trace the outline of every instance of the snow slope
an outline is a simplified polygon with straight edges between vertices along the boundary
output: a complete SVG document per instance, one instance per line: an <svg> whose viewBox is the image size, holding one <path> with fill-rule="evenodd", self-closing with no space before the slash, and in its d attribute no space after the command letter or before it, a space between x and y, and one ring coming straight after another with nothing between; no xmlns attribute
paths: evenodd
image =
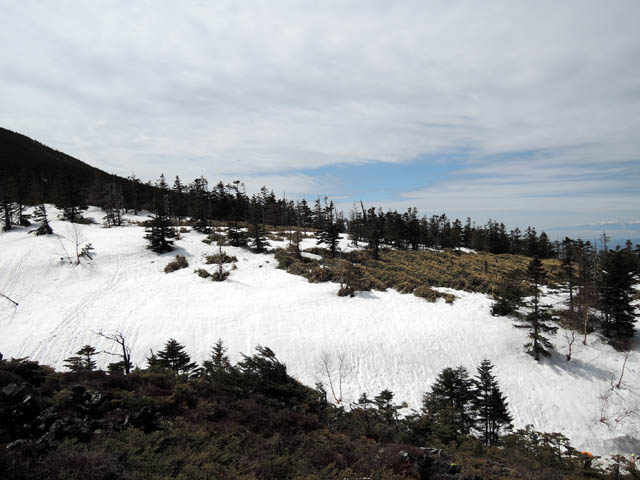
<svg viewBox="0 0 640 480"><path fill-rule="evenodd" d="M637 341L626 367L623 388L611 390L611 380L617 381L624 357L591 334L586 347L576 341L573 361L565 362L562 330L553 340L558 352L539 365L523 352L527 332L513 327L510 319L490 316L490 300L486 295L447 290L459 297L452 306L440 301L433 303L394 291L361 293L355 298L338 297L336 283L313 284L278 269L272 255L256 255L240 248L224 247L225 252L239 259L227 282L218 283L198 277L192 270L202 267L212 271L214 266L204 264L203 255L215 253L217 247L202 243L203 235L195 232L185 233L172 254L158 255L146 250L142 227L134 226L106 229L98 225L79 226L87 242L92 242L97 254L94 261L71 267L65 259L65 248L71 252L70 224L53 220L54 236L34 237L25 228L0 234L0 292L20 303L17 308L0 296L0 351L7 357L29 357L57 368L85 343L102 350L113 346L93 332L100 329L122 331L132 346L134 363L143 366L150 349L158 350L170 336L185 344L192 357L202 362L217 339L223 338L234 361L240 359L240 352L250 354L258 343L270 347L289 368L290 373L308 385L327 380L317 373L320 353L345 354L354 371L346 383L345 401L353 401L363 392L374 395L386 387L394 391L398 403L404 401L418 410L422 395L443 367L463 365L473 373L483 358L490 359L509 401L517 428L532 423L536 429L563 432L576 447L600 454L638 452L640 448L640 349ZM190 267L165 275L163 268L175 254L186 255ZM98 362L101 368L114 359L102 354ZM89 212L100 219L98 210ZM303 246L313 246L311 238Z"/></svg>

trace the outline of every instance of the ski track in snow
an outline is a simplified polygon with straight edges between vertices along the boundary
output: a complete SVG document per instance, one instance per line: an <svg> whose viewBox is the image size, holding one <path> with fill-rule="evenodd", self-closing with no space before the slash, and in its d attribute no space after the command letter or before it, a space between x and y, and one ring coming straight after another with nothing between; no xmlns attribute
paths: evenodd
<svg viewBox="0 0 640 480"><path fill-rule="evenodd" d="M600 421L602 402L599 398L618 378L624 357L592 334L586 347L577 338L573 360L565 362L566 345L561 331L552 340L557 350L539 365L523 351L527 331L514 328L511 319L490 316L491 300L485 295L442 289L458 296L453 306L441 301L434 303L393 291L360 293L354 298L337 297L338 284L328 283L313 284L278 269L273 255L257 255L231 246L222 248L239 259L227 282L216 283L193 274L198 267L213 270L214 266L204 264L204 256L218 249L200 242L205 236L192 231L176 242L176 251L161 256L146 250L143 229L136 226L105 229L98 225L80 226L87 241L95 245L95 260L76 266L69 265L60 244L70 224L54 220L51 225L60 236L36 237L21 229L0 234L0 291L20 303L17 308L0 297L0 351L7 357L29 357L58 368L85 343L112 352L114 344L95 334L97 330L122 332L131 346L133 362L143 367L150 350L159 350L171 336L184 344L194 360L203 361L218 338L224 339L233 362L252 352L257 344L272 348L294 376L308 385L327 380L317 373L319 357L324 350L336 356L343 351L354 370L343 386L345 403L355 401L363 391L372 397L385 388L393 390L397 404L406 401L411 409L420 409L422 396L443 367L464 365L472 375L484 357L494 362L496 375L509 401L516 428L532 423L537 430L561 432L572 440L575 447L599 454L639 452L640 443L640 350L637 338L626 368L623 388L612 392L605 423ZM186 255L189 267L167 275L162 269L176 254ZM103 354L96 358L102 369L116 358ZM548 297L552 303L562 302L562 297L549 292ZM626 408L636 412L616 422ZM303 248L314 246L314 239L304 239ZM88 214L100 218L100 211L91 208ZM287 242L269 242L282 247Z"/></svg>

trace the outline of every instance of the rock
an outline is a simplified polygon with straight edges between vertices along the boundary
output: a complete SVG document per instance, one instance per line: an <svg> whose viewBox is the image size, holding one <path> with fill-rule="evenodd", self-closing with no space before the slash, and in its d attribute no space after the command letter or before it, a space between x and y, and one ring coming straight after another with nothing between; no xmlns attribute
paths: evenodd
<svg viewBox="0 0 640 480"><path fill-rule="evenodd" d="M51 407L42 411L38 416L35 421L39 423L37 429L40 431L47 431L54 422L60 418L60 415Z"/></svg>

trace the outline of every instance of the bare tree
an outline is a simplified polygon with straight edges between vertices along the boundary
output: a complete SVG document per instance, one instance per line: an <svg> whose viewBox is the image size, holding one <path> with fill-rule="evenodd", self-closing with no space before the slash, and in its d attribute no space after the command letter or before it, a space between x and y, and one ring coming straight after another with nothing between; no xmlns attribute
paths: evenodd
<svg viewBox="0 0 640 480"><path fill-rule="evenodd" d="M130 372L132 367L131 358L131 349L127 344L125 336L121 332L117 331L106 333L102 331L95 332L95 334L112 341L118 345L121 351L120 353L115 353L104 351L102 352L109 355L121 357L122 361L122 367L127 376Z"/></svg>
<svg viewBox="0 0 640 480"><path fill-rule="evenodd" d="M563 310L558 313L560 320L560 324L563 329L563 336L566 342L568 348L565 357L567 361L571 361L574 349L574 345L579 334L580 329L582 328L581 321L578 315L578 313L570 310Z"/></svg>
<svg viewBox="0 0 640 480"><path fill-rule="evenodd" d="M73 265L73 261L69 252L65 246L64 242L63 242L61 237L58 237L58 242L64 254L64 256L61 256L61 261L64 261L65 256L67 260L69 264Z"/></svg>
<svg viewBox="0 0 640 480"><path fill-rule="evenodd" d="M600 405L600 416L599 421L602 423L607 424L609 417L609 405L612 393L611 389L607 389L598 396L598 398Z"/></svg>
<svg viewBox="0 0 640 480"><path fill-rule="evenodd" d="M615 386L615 387L619 389L621 387L623 378L625 371L626 365L631 353L631 351L629 350L625 350L627 351L622 352L624 356L624 359L619 379Z"/></svg>
<svg viewBox="0 0 640 480"><path fill-rule="evenodd" d="M95 253L91 243L87 243L82 246L82 244L85 240L85 238L80 227L77 223L71 223L67 229L67 236L57 238L64 255L61 259L67 258L68 263L74 265L79 265L83 257L92 260ZM61 238L63 238L71 243L72 247L72 252L70 254ZM75 261L72 259L72 255L75 256Z"/></svg>
<svg viewBox="0 0 640 480"><path fill-rule="evenodd" d="M568 350L565 356L567 361L570 361L572 357L573 344L575 343L576 337L577 335L575 330L573 329L565 329L564 332L564 337L566 341L568 348Z"/></svg>
<svg viewBox="0 0 640 480"><path fill-rule="evenodd" d="M80 264L81 249L81 245L85 240L84 236L78 224L73 222L69 228L69 236L73 245L75 253L76 259L76 265Z"/></svg>
<svg viewBox="0 0 640 480"><path fill-rule="evenodd" d="M353 372L353 366L349 361L345 352L340 352L334 357L330 352L324 351L319 356L317 367L318 373L325 378L329 385L330 390L336 404L340 405L343 400L343 386L346 382Z"/></svg>

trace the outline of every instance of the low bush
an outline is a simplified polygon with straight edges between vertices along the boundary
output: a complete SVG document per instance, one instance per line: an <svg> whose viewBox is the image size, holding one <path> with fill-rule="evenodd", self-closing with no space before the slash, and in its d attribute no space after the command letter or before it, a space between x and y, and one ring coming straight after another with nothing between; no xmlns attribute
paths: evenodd
<svg viewBox="0 0 640 480"><path fill-rule="evenodd" d="M230 256L225 252L223 250L222 254L209 255L205 257L205 263L208 264L230 263L239 261L236 256Z"/></svg>
<svg viewBox="0 0 640 480"><path fill-rule="evenodd" d="M211 277L211 275L207 270L200 268L193 271L200 277L203 278L205 278Z"/></svg>
<svg viewBox="0 0 640 480"><path fill-rule="evenodd" d="M467 254L452 250L438 251L414 251L388 250L382 251L379 260L373 259L369 252L361 250L343 253L341 258L330 258L327 249L316 247L305 250L321 256L321 260L298 258L292 249L279 249L274 253L280 267L290 273L303 276L311 282L323 282L330 281L347 283L357 291L395 289L402 293L412 293L429 301L443 298L450 303L456 298L450 294L439 292L430 287L437 286L466 291L493 294L500 288L505 278L520 276L526 271L530 258L516 255L496 255L488 253L471 253ZM561 273L559 260L543 260L543 264L549 275L549 281L552 286L559 282ZM354 278L351 282L348 278L350 273Z"/></svg>
<svg viewBox="0 0 640 480"><path fill-rule="evenodd" d="M213 281L220 282L225 280L229 276L229 272L224 270L222 271L215 271L212 275L211 273L211 278Z"/></svg>
<svg viewBox="0 0 640 480"><path fill-rule="evenodd" d="M177 270L188 267L188 263L185 257L180 255L177 255L174 260L165 266L164 271L166 273L171 273Z"/></svg>

